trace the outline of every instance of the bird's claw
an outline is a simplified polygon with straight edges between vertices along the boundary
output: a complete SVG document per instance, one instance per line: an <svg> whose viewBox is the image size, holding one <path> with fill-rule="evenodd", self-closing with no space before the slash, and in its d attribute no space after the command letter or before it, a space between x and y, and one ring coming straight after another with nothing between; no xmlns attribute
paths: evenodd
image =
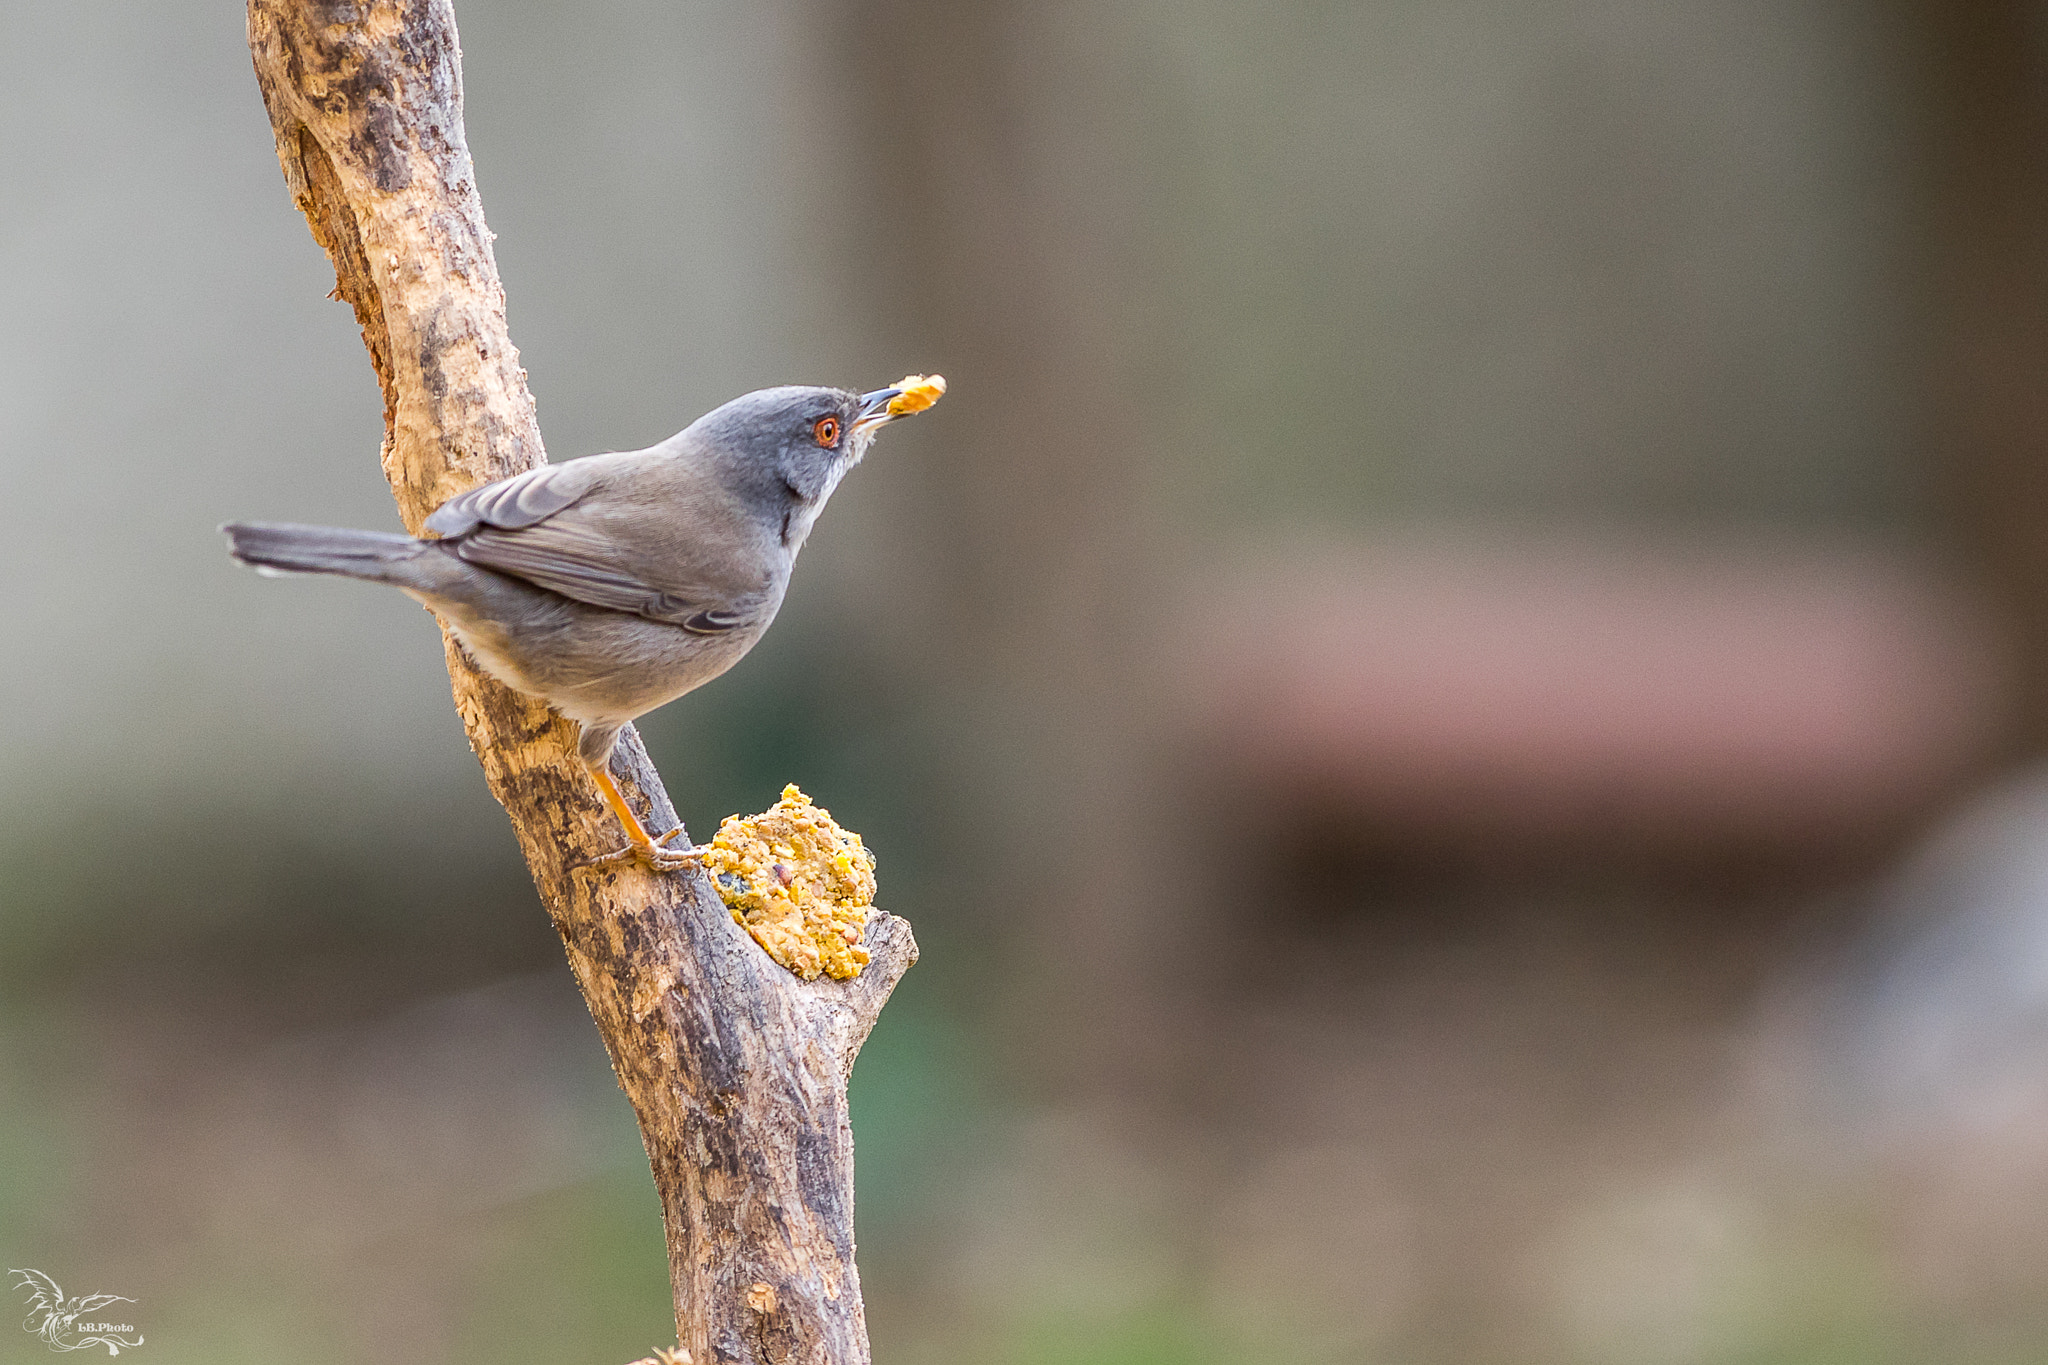
<svg viewBox="0 0 2048 1365"><path fill-rule="evenodd" d="M575 870L582 871L640 861L656 872L671 872L701 866L705 851L696 847L672 849L663 846L669 840L684 832L680 825L646 844L632 843L611 852L596 856L578 865Z"/></svg>

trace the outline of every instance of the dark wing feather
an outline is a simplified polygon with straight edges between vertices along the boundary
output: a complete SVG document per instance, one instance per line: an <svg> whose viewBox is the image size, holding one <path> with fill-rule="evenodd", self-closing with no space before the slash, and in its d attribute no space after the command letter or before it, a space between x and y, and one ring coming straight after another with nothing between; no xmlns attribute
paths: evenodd
<svg viewBox="0 0 2048 1365"><path fill-rule="evenodd" d="M464 535L483 525L513 530L532 526L572 505L593 487L601 470L589 461L579 460L557 465L549 465L461 493L438 508L425 522L426 528L446 538Z"/></svg>
<svg viewBox="0 0 2048 1365"><path fill-rule="evenodd" d="M749 618L746 614L732 611L704 610L696 613L681 622L684 628L692 633L708 635L722 633L746 624Z"/></svg>
<svg viewBox="0 0 2048 1365"><path fill-rule="evenodd" d="M740 615L707 608L703 597L657 588L619 564L612 545L583 525L551 523L508 532L486 527L460 538L454 545L455 553L468 562L508 574L582 602L681 626L698 633L716 633L744 623Z"/></svg>

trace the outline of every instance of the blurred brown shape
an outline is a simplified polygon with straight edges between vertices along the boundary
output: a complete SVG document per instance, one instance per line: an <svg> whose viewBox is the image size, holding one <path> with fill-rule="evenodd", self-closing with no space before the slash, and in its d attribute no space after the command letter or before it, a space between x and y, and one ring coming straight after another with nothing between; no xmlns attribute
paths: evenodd
<svg viewBox="0 0 2048 1365"><path fill-rule="evenodd" d="M1948 532L2001 608L2015 619L2016 746L2032 756L2048 750L2048 536L2048 347L2048 239L2040 229L2048 211L2048 122L2040 9L2003 0L1953 0L1914 6L1932 138L1926 243L1932 346L1931 468L1939 475Z"/></svg>
<svg viewBox="0 0 2048 1365"><path fill-rule="evenodd" d="M1654 845L1804 844L1869 834L1919 811L1986 751L2001 725L2003 684L1995 634L1984 614L1932 574L1898 558L1804 548L1425 537L1265 558L1206 594L1188 641L1194 724L1225 772L1281 807L1383 831L1453 841L1500 838L1539 843L1634 840Z"/></svg>

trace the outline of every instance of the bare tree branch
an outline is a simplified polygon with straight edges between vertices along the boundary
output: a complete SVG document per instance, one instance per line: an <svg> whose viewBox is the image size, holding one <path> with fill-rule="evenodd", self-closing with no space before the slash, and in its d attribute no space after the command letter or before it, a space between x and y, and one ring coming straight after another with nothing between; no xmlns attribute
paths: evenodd
<svg viewBox="0 0 2048 1365"><path fill-rule="evenodd" d="M767 957L730 916L704 877L617 867L571 875L569 868L617 844L620 832L575 757L574 727L476 671L450 638L445 641L455 702L493 793L506 809L624 1089L635 1108L664 1209L679 1340L698 1362L869 1362L853 1242L853 1153L845 1086L855 1056L893 986L917 955L907 924L880 913L869 924L870 965L853 982L799 981ZM449 0L249 0L250 45L290 192L337 269L336 296L353 305L385 399L383 465L405 524L417 534L427 514L453 494L545 462L535 409L505 325L504 300L464 138L458 37ZM656 830L676 824L671 803L632 730L621 737L612 771Z"/></svg>

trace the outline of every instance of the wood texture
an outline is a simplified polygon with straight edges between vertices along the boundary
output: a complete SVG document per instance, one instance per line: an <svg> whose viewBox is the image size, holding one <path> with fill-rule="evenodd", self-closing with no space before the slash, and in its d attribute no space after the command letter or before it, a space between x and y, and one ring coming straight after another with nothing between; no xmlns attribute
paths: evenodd
<svg viewBox="0 0 2048 1365"><path fill-rule="evenodd" d="M506 810L637 1119L664 1207L679 1340L698 1362L869 1362L853 1242L853 1150L845 1088L856 1053L917 948L904 921L878 913L867 930L872 963L852 982L800 982L770 960L731 918L701 873L659 875L637 866L571 871L622 837L576 757L574 726L478 673L450 638L445 644L455 703L493 793ZM405 524L416 533L440 502L472 486L532 468L545 460L532 400L506 329L503 296L464 138L459 47L449 0L357 3L249 0L249 43L290 193L337 269L336 297L353 305L383 393L387 426L381 460ZM636 735L626 731L611 769L653 830L674 826L674 811Z"/></svg>

